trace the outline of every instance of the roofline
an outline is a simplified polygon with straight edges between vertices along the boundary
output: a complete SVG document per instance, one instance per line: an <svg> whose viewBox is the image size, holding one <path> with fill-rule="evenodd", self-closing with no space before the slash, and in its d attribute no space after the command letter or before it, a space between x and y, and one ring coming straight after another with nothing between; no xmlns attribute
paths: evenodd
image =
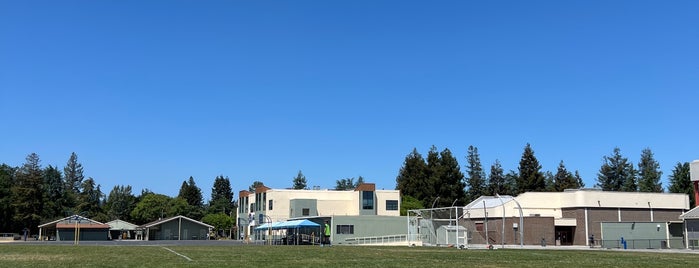
<svg viewBox="0 0 699 268"><path fill-rule="evenodd" d="M86 220L99 224L106 224L95 220L93 220L84 216L83 216L75 214L61 219L55 220L54 221L39 225L38 227L40 228L51 225L56 224L61 221L67 220L74 217L79 217Z"/></svg>
<svg viewBox="0 0 699 268"><path fill-rule="evenodd" d="M152 227L161 223L167 222L178 218L183 218L190 221L200 223L210 228L214 228L214 226L204 223L200 221L195 220L182 215L178 215L176 216L175 216L159 220L149 223L139 226L140 227L148 228Z"/></svg>

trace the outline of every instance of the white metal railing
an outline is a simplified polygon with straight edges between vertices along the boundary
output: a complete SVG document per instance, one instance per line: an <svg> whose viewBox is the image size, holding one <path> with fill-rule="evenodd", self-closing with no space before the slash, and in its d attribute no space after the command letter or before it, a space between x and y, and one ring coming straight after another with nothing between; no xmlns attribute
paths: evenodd
<svg viewBox="0 0 699 268"><path fill-rule="evenodd" d="M387 235L381 236L365 237L361 237L349 238L344 241L350 244L361 245L365 245L374 244L372 245L381 244L385 244L408 243L408 234L399 234L397 235Z"/></svg>

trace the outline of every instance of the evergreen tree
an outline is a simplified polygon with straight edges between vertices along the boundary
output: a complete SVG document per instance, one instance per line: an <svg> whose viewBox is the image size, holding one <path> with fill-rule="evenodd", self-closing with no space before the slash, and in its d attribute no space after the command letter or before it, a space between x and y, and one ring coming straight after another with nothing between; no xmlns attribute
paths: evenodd
<svg viewBox="0 0 699 268"><path fill-rule="evenodd" d="M64 195L66 198L66 206L71 210L75 210L77 206L78 202L78 197L80 194L80 189L84 178L82 165L78 162L78 158L77 153L73 152L70 157L64 169L65 183L66 183L65 188L66 193Z"/></svg>
<svg viewBox="0 0 699 268"><path fill-rule="evenodd" d="M574 178L577 183L577 188L580 189L585 187L583 180L579 174L579 173L576 169L574 176Z"/></svg>
<svg viewBox="0 0 699 268"><path fill-rule="evenodd" d="M65 217L66 212L64 207L65 203L65 183L61 171L57 168L50 165L43 171L43 193L44 197L43 200L44 204L43 215L43 220L48 221L60 218Z"/></svg>
<svg viewBox="0 0 699 268"><path fill-rule="evenodd" d="M26 161L20 169L16 173L15 182L12 188L12 195L14 214L13 220L24 228L35 228L40 222L43 209L43 193L41 189L43 183L43 179L39 156L35 153L31 153L26 157Z"/></svg>
<svg viewBox="0 0 699 268"><path fill-rule="evenodd" d="M435 145L433 145L427 155L426 180L420 185L425 193L424 198L420 201L424 204L434 205L436 207L441 207L442 205L438 203L434 203L436 199L436 201L441 201L438 199L445 198L439 196L441 190L439 187L441 180L442 174L444 173L442 169L440 155ZM452 201L447 201L443 203L451 202Z"/></svg>
<svg viewBox="0 0 699 268"><path fill-rule="evenodd" d="M184 181L179 192L178 197L181 197L185 199L187 203L191 206L198 207L203 207L203 197L200 188L196 184L192 176L190 176L188 181Z"/></svg>
<svg viewBox="0 0 699 268"><path fill-rule="evenodd" d="M469 146L467 154L467 172L468 178L466 178L466 184L468 188L465 201L463 202L467 204L483 195L485 195L487 191L486 188L486 177L484 172L480 161L480 157L478 152L478 148L473 146Z"/></svg>
<svg viewBox="0 0 699 268"><path fill-rule="evenodd" d="M556 191L561 192L567 189L576 189L580 188L579 182L575 176L570 172L566 168L563 161L560 161L559 166L556 173L554 177L554 185L553 190Z"/></svg>
<svg viewBox="0 0 699 268"><path fill-rule="evenodd" d="M519 163L519 174L517 184L517 194L532 191L545 191L546 187L544 175L541 171L541 166L534 154L534 152L529 143L527 143Z"/></svg>
<svg viewBox="0 0 699 268"><path fill-rule="evenodd" d="M660 180L662 174L659 163L654 159L652 151L648 147L642 151L640 160L638 164L639 179L638 180L638 190L641 192L663 192Z"/></svg>
<svg viewBox="0 0 699 268"><path fill-rule="evenodd" d="M250 187L249 186L249 190L250 192L254 192L257 187L260 186L264 186L263 182L259 181L254 181Z"/></svg>
<svg viewBox="0 0 699 268"><path fill-rule="evenodd" d="M466 199L464 179L464 175L460 170L460 166L456 158L455 158L447 147L440 153L439 164L441 172L437 180L438 182L435 186L435 188L439 189L438 194L440 198L438 204L443 207L451 206L453 204L457 205L464 203Z"/></svg>
<svg viewBox="0 0 699 268"><path fill-rule="evenodd" d="M224 177L221 175L216 177L213 186L211 194L211 200L209 206L209 214L222 213L227 214L233 211L234 207L233 198L234 194L228 177Z"/></svg>
<svg viewBox="0 0 699 268"><path fill-rule="evenodd" d="M104 195L101 190L101 186L95 183L94 179L90 177L86 180L84 180L81 186L81 191L78 197L78 201L77 210L74 214L79 214L84 216L90 218L97 220L98 216L102 218L106 218L102 211L101 202Z"/></svg>
<svg viewBox="0 0 699 268"><path fill-rule="evenodd" d="M293 180L293 189L308 189L307 184L306 178L303 174L301 170L300 169L297 175Z"/></svg>
<svg viewBox="0 0 699 268"><path fill-rule="evenodd" d="M688 195L690 199L690 207L696 203L693 189L693 185L691 181L690 174L690 162L678 162L673 169L672 173L669 177L670 184L667 190L672 193L683 193Z"/></svg>
<svg viewBox="0 0 699 268"><path fill-rule="evenodd" d="M118 219L126 221L131 221L131 211L135 208L136 204L136 196L134 196L132 192L132 188L130 185L124 186L120 185L116 185L110 192L105 203L105 209L111 221L112 220Z"/></svg>
<svg viewBox="0 0 699 268"><path fill-rule="evenodd" d="M518 191L518 186L519 176L516 171L512 170L510 170L505 176L505 188L506 192L504 194L508 195L515 196L520 193Z"/></svg>
<svg viewBox="0 0 699 268"><path fill-rule="evenodd" d="M23 227L19 226L15 226L13 219L14 218L14 214L12 194L12 190L14 187L14 178L15 169L4 163L0 165L0 220L0 230L14 231L18 231Z"/></svg>
<svg viewBox="0 0 699 268"><path fill-rule="evenodd" d="M548 192L556 192L555 185L555 177L553 173L549 171L548 171L543 172L543 173L545 184L545 191Z"/></svg>
<svg viewBox="0 0 699 268"><path fill-rule="evenodd" d="M403 164L396 179L396 189L400 191L403 196L411 196L424 204L424 201L435 194L427 192L425 183L427 178L426 171L427 167L425 161L420 153L414 148L412 152L406 156Z"/></svg>
<svg viewBox="0 0 699 268"><path fill-rule="evenodd" d="M354 178L347 178L339 180L336 181L336 185L335 190L353 190L357 188L360 184L364 183L364 180L362 176L359 176L358 180L355 183Z"/></svg>
<svg viewBox="0 0 699 268"><path fill-rule="evenodd" d="M635 186L635 172L632 165L628 160L628 159L622 156L618 147L615 147L613 151L612 155L603 157L604 162L599 171L596 186L597 186L606 191L623 191L626 189L633 189Z"/></svg>
<svg viewBox="0 0 699 268"><path fill-rule="evenodd" d="M505 180L505 176L504 171L498 159L496 159L494 164L491 167L488 182L488 193L485 195L493 196L496 194L508 194L507 187Z"/></svg>
<svg viewBox="0 0 699 268"><path fill-rule="evenodd" d="M190 176L188 181L184 181L179 192L178 197L184 199L189 206L185 213L182 214L185 216L197 220L199 220L204 215L203 198L200 188L196 184L192 176Z"/></svg>
<svg viewBox="0 0 699 268"><path fill-rule="evenodd" d="M630 192L634 192L638 191L637 176L637 171L634 169L633 164L630 163L630 175L626 177L622 185L621 191Z"/></svg>

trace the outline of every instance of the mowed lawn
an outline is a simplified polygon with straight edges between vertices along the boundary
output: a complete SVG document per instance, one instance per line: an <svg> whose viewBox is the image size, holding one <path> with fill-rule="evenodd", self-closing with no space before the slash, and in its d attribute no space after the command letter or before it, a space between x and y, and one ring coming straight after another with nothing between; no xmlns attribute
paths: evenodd
<svg viewBox="0 0 699 268"><path fill-rule="evenodd" d="M452 248L410 247L366 247L338 246L322 248L315 246L119 246L19 245L11 244L0 244L0 267L456 267L468 266L483 267L690 267L699 262L699 254L658 252L641 252L610 250L535 250L530 249L460 250Z"/></svg>

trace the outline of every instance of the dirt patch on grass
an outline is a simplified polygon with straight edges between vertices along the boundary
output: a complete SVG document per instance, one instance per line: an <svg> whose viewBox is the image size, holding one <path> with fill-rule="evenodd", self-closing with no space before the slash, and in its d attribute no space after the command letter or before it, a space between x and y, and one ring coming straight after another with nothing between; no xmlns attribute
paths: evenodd
<svg viewBox="0 0 699 268"><path fill-rule="evenodd" d="M69 261L73 259L69 256L59 255L53 255L49 254L43 255L34 255L12 254L0 254L0 262L4 261L17 262L21 262L25 261L30 262L37 261L42 262L65 261Z"/></svg>

